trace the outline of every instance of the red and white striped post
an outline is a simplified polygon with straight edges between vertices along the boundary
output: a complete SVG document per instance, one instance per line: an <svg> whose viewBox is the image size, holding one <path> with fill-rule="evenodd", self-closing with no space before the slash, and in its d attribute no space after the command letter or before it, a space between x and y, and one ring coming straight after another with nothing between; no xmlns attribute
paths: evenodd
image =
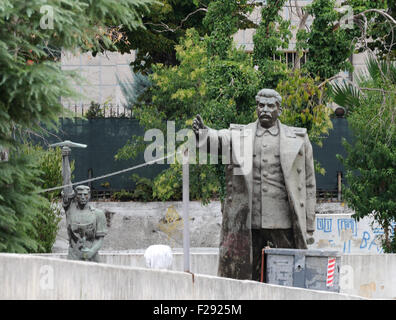
<svg viewBox="0 0 396 320"><path fill-rule="evenodd" d="M335 270L336 258L330 257L328 258L327 273L327 277L326 286L329 287L333 286L334 280L334 274Z"/></svg>

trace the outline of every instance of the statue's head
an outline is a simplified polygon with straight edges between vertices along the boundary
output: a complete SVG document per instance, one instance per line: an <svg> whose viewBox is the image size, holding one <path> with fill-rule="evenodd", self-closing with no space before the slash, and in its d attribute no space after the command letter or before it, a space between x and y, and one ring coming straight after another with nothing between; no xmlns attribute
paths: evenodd
<svg viewBox="0 0 396 320"><path fill-rule="evenodd" d="M261 125L266 128L273 126L278 118L282 111L281 102L282 102L282 98L278 92L272 89L261 89L256 96L257 107L256 110L259 121Z"/></svg>
<svg viewBox="0 0 396 320"><path fill-rule="evenodd" d="M88 186L80 185L75 188L76 192L76 198L78 205L82 208L89 202L90 198L90 189Z"/></svg>

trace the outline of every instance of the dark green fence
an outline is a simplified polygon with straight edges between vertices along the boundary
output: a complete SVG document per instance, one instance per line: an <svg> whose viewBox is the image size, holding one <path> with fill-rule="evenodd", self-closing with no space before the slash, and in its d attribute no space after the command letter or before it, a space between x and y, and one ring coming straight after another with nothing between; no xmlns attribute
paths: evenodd
<svg viewBox="0 0 396 320"><path fill-rule="evenodd" d="M89 145L86 149L73 149L71 157L76 161L73 181L75 182L102 175L127 168L144 162L143 153L133 160L115 160L114 156L121 147L134 135L144 135L144 131L139 125L137 120L126 118L105 118L85 120L81 119L65 119L60 119L60 130L57 134L58 138L49 138L50 143L67 140ZM351 135L348 129L346 118L337 118L332 120L334 128L328 138L324 139L322 148L313 145L315 159L319 161L327 173L323 176L317 173L317 189L327 192L337 191L337 172L345 172L342 164L336 159L336 154L346 155L341 143L343 137L350 139ZM160 172L165 169L167 165L154 164L134 171L92 182L91 189L105 193L123 189L130 190L134 189L135 184L130 178L133 173L149 178L153 178Z"/></svg>
<svg viewBox="0 0 396 320"><path fill-rule="evenodd" d="M336 157L337 153L345 157L347 153L342 145L342 138L344 138L348 141L352 141L352 134L348 128L347 119L343 118L332 118L333 127L328 137L323 139L323 147L319 147L313 144L313 149L314 157L326 171L326 175L316 174L317 190L330 191L337 191L337 175L340 171L343 178L345 169L342 164Z"/></svg>
<svg viewBox="0 0 396 320"><path fill-rule="evenodd" d="M144 131L139 125L137 120L126 118L106 118L85 120L81 119L74 120L65 118L60 120L60 130L57 134L59 138L57 141L69 140L80 143L87 144L87 148L83 149L76 148L72 149L71 158L76 162L73 180L75 182L81 181L92 177L96 177L144 163L143 153L133 160L115 160L115 156L120 148L124 146L129 139L134 135L144 135ZM135 183L130 179L131 175L135 173L148 178L154 178L158 173L167 168L167 165L154 164L133 171L91 182L91 189L103 191L127 189L125 190L130 190L134 189ZM54 138L51 138L51 143L55 142Z"/></svg>

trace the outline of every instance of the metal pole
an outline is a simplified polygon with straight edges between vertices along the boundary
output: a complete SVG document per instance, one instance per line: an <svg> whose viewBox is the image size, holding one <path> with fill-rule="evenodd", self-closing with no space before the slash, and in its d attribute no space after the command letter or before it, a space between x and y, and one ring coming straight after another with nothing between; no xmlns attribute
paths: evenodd
<svg viewBox="0 0 396 320"><path fill-rule="evenodd" d="M188 151L187 148L183 155L182 173L183 191L183 244L184 266L184 272L190 272L190 244L189 221L189 174Z"/></svg>
<svg viewBox="0 0 396 320"><path fill-rule="evenodd" d="M342 173L343 172L339 171L337 173L337 197L338 199L336 200L341 201L342 199Z"/></svg>

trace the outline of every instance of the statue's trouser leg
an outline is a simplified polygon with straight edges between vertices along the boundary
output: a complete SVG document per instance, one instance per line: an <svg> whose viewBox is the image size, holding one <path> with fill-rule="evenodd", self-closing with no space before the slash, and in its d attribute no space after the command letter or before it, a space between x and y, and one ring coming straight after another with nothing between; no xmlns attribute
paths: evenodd
<svg viewBox="0 0 396 320"><path fill-rule="evenodd" d="M253 255L252 272L252 280L260 281L261 273L262 249L269 245L272 248L295 248L293 233L292 229L252 229L252 251ZM265 265L263 269L265 274Z"/></svg>

